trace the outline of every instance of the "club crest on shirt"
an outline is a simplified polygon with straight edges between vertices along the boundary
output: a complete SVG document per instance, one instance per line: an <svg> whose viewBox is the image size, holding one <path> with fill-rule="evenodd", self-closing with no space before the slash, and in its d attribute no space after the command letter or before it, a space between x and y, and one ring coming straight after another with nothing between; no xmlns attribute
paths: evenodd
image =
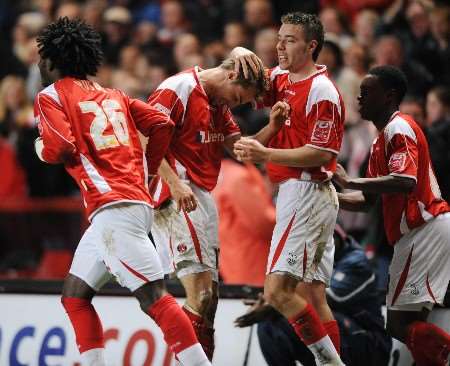
<svg viewBox="0 0 450 366"><path fill-rule="evenodd" d="M324 121L318 120L315 124L312 134L311 138L311 142L316 143L321 143L323 144L328 142L330 138L332 126L333 126L333 121Z"/></svg>
<svg viewBox="0 0 450 366"><path fill-rule="evenodd" d="M388 163L390 172L400 172L404 170L406 159L406 154L404 153L394 153L390 158Z"/></svg>
<svg viewBox="0 0 450 366"><path fill-rule="evenodd" d="M179 245L178 243L177 250L180 254L181 254L185 253L187 249L187 248L186 244L182 243L180 243Z"/></svg>

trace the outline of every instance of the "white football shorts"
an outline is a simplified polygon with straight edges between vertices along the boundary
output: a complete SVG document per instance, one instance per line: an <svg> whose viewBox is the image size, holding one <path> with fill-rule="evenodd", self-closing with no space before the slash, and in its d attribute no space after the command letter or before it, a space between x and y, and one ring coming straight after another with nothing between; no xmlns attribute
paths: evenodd
<svg viewBox="0 0 450 366"><path fill-rule="evenodd" d="M404 235L395 245L393 258L389 270L390 279L387 297L387 305L389 310L420 311L422 307L431 309L434 304L442 304L450 279L450 212L440 215L421 226L412 230Z"/></svg>
<svg viewBox="0 0 450 366"><path fill-rule="evenodd" d="M218 262L219 250L218 227L218 214L215 202L210 192L202 189L190 182L190 186L197 199L198 207L190 213L177 212L176 203L172 201L167 207L155 211L155 219L152 228L152 233L158 253L159 253L165 274L176 272L178 278L191 274L210 271L214 281L218 282Z"/></svg>
<svg viewBox="0 0 450 366"><path fill-rule="evenodd" d="M119 284L133 291L150 281L162 279L164 275L159 256L148 236L153 219L153 209L145 204L134 203L118 203L101 209L92 219L91 224L82 237L75 253L69 273L82 279L92 288L97 291L113 276Z"/></svg>
<svg viewBox="0 0 450 366"><path fill-rule="evenodd" d="M334 187L330 182L320 183L290 179L280 184L276 205L276 223L272 238L267 268L267 274L278 272L284 272L304 282L321 281L328 286L332 274L335 250L333 236L338 210L338 198Z"/></svg>

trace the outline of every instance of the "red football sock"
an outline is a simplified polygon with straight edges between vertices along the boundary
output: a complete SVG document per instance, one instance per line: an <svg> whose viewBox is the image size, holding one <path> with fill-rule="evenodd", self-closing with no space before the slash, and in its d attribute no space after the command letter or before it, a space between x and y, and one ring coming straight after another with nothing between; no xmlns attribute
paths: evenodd
<svg viewBox="0 0 450 366"><path fill-rule="evenodd" d="M434 324L419 321L411 324L408 328L406 343L412 354L417 366L446 366L450 350L450 335Z"/></svg>
<svg viewBox="0 0 450 366"><path fill-rule="evenodd" d="M214 336L214 328L206 325L204 319L199 315L191 311L185 307L183 307L183 310L186 314L190 320L199 341L205 353L210 361L212 361L214 351L215 347Z"/></svg>
<svg viewBox="0 0 450 366"><path fill-rule="evenodd" d="M338 324L336 320L331 320L333 321L324 322L323 325L335 348L340 355L340 336Z"/></svg>
<svg viewBox="0 0 450 366"><path fill-rule="evenodd" d="M62 297L61 301L65 309L72 324L75 333L77 345L80 353L96 348L104 348L103 329L97 313L89 300L80 298Z"/></svg>
<svg viewBox="0 0 450 366"><path fill-rule="evenodd" d="M198 342L190 321L186 314L181 309L175 300L171 295L165 295L148 308L147 312L150 316L157 324L161 329L164 335L164 338L171 351L176 354L192 346Z"/></svg>
<svg viewBox="0 0 450 366"><path fill-rule="evenodd" d="M327 335L327 333L319 317L313 307L308 303L304 310L294 317L288 320L293 327L296 333L300 338L307 346L311 344L315 343Z"/></svg>

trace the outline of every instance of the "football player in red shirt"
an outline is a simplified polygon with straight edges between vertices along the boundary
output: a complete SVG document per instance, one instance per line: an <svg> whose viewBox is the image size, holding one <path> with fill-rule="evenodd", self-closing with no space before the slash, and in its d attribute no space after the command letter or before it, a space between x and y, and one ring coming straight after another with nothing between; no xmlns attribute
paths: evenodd
<svg viewBox="0 0 450 366"><path fill-rule="evenodd" d="M333 232L338 210L337 196L331 181L336 165L336 158L342 142L345 111L342 99L337 89L328 77L326 67L315 63L324 41L323 26L315 15L300 13L289 13L282 17L277 47L279 66L269 71L271 87L264 100L266 107L278 102L288 103L291 113L280 129L272 135L262 131L252 138L243 138L235 144L235 152L243 161L266 162L268 174L272 181L279 184L279 192L276 205L277 216L267 266L264 295L268 303L289 319L297 334L313 353L320 365L342 365L339 355L339 330L326 301L325 291L332 273L334 253ZM232 55L244 55L246 50L234 49ZM260 133L265 133L265 138L261 138Z"/></svg>
<svg viewBox="0 0 450 366"><path fill-rule="evenodd" d="M372 145L366 178L349 178L344 169L339 165L334 177L339 186L357 191L338 195L341 208L356 211L364 210L372 205L377 195L381 195L383 207L384 225L388 240L394 247L394 254L389 270L390 280L387 298L387 330L395 338L407 344L418 366L446 366L450 349L450 336L437 326L427 322L427 317L434 304L442 304L450 279L450 208L447 202L443 200L432 167L427 141L420 127L410 116L399 112L399 106L407 90L407 79L400 70L390 65L372 68L362 82L359 100L361 117L374 123L380 133Z"/></svg>
<svg viewBox="0 0 450 366"><path fill-rule="evenodd" d="M233 154L233 145L241 136L240 130L231 113L230 108L253 101L256 97L264 92L265 82L263 71L256 73L250 72L250 78L244 78L242 70L234 72L235 62L229 58L216 68L202 70L196 67L177 74L165 80L149 98L149 104L167 114L175 123L176 128L168 152L159 169L159 174L167 184L158 177L153 180L150 185L155 204L162 207L157 211L152 231L155 242L166 266L166 273L175 272L186 290L187 299L183 309L191 320L200 342L211 361L214 350L214 320L218 298L218 215L215 202L210 192L215 188L218 179L224 148ZM281 113L281 109L276 109L272 114L270 126L276 122L276 116ZM173 201L168 201L171 195Z"/></svg>
<svg viewBox="0 0 450 366"><path fill-rule="evenodd" d="M41 136L35 143L36 151L43 161L53 164L63 163L68 172L78 183L91 224L84 234L78 246L68 275L64 282L62 303L73 326L83 365L105 365L103 332L100 320L91 302L97 291L112 277L132 292L139 302L141 309L153 319L161 329L170 348L184 365L211 365L197 340L189 319L165 289L162 266L157 253L148 238L153 216L152 202L148 190L147 177L156 173L169 144L175 124L167 116L145 103L130 98L118 90L104 88L88 79L88 75L95 75L102 58L99 34L83 22L62 17L56 22L46 26L38 38L41 77L46 87L35 98L35 113ZM146 154L141 146L138 131L149 138ZM147 165L146 156L150 159Z"/></svg>

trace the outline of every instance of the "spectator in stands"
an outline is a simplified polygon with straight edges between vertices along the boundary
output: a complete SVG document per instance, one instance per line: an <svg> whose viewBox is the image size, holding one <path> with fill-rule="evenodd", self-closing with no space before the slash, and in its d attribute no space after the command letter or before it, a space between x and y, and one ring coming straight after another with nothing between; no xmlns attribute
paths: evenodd
<svg viewBox="0 0 450 366"><path fill-rule="evenodd" d="M415 121L419 124L422 129L425 129L427 125L425 117L425 107L422 98L412 95L406 95L400 105L400 112L407 114L412 116Z"/></svg>
<svg viewBox="0 0 450 366"><path fill-rule="evenodd" d="M0 136L0 156L2 177L0 180L0 200L9 199L21 199L27 197L27 188L25 176L25 172L18 161L14 147L5 138Z"/></svg>
<svg viewBox="0 0 450 366"><path fill-rule="evenodd" d="M148 65L145 57L137 46L131 45L127 45L121 49L119 60L119 68L112 73L112 86L122 90L128 95L134 98L139 98L143 99L147 96L149 80L148 75Z"/></svg>
<svg viewBox="0 0 450 366"><path fill-rule="evenodd" d="M96 29L100 31L102 24L102 14L108 9L106 8L107 4L105 0L88 0L84 6L82 10L82 18L89 24Z"/></svg>
<svg viewBox="0 0 450 366"><path fill-rule="evenodd" d="M327 36L331 33L337 38L337 44L344 49L350 44L351 40L350 32L348 28L349 21L343 12L334 7L324 7L320 12L319 16L322 23Z"/></svg>
<svg viewBox="0 0 450 366"><path fill-rule="evenodd" d="M273 7L271 1L267 0L246 0L244 6L244 22L246 26L249 30L253 37L256 33L256 32L262 29L274 26L273 11Z"/></svg>
<svg viewBox="0 0 450 366"><path fill-rule="evenodd" d="M356 98L359 94L359 87L361 79L351 68L345 66L344 63L343 53L336 38L333 34L329 34L324 43L318 58L317 63L327 65L327 70L331 78L337 85L344 101L346 109L346 124L350 123L351 124L358 122L359 116Z"/></svg>
<svg viewBox="0 0 450 366"><path fill-rule="evenodd" d="M26 95L25 82L22 78L14 76L7 76L2 81L0 85L0 135L10 138L12 142L15 142L20 128L33 125L34 123L33 108Z"/></svg>
<svg viewBox="0 0 450 366"><path fill-rule="evenodd" d="M257 32L255 37L254 44L255 53L258 55L265 66L270 68L274 67L278 65L278 56L276 50L276 45L278 41L278 34L275 28L266 28Z"/></svg>
<svg viewBox="0 0 450 366"><path fill-rule="evenodd" d="M103 29L104 33L103 45L103 49L105 56L105 60L107 64L117 65L119 60L120 50L129 43L129 39L131 19L131 15L127 8L118 6L114 6L107 9L103 15L104 25Z"/></svg>
<svg viewBox="0 0 450 366"><path fill-rule="evenodd" d="M373 366L388 365L392 343L391 338L384 329L384 319L381 312L381 305L383 298L378 294L376 284L376 277L364 252L360 246L337 225L334 235L336 249L335 256L335 262L330 286L327 290L327 298L334 315L339 324L341 339L341 356L344 363L348 366ZM238 326L247 326L258 322L258 336L262 352L269 366L294 366L298 360L305 366L312 366L316 365L313 355L303 343L295 337L294 332L285 318L274 309L266 305L262 296L253 306L249 312L235 321Z"/></svg>
<svg viewBox="0 0 450 366"><path fill-rule="evenodd" d="M219 266L221 277L226 284L243 284L257 286L263 286L272 233L275 222L275 208L272 202L272 193L269 188L269 183L253 164L241 164L229 159L222 161L221 171L217 185L213 192L213 196L217 204L219 215L219 240L221 244Z"/></svg>
<svg viewBox="0 0 450 366"><path fill-rule="evenodd" d="M426 106L428 127L427 131L427 137L429 145L430 153L436 176L443 198L450 203L450 91L449 87L442 86L434 88L428 93Z"/></svg>
<svg viewBox="0 0 450 366"><path fill-rule="evenodd" d="M355 40L362 46L369 48L373 46L375 41L375 30L377 25L379 21L379 15L374 11L369 9L365 9L360 11L356 16L353 29L355 34Z"/></svg>
<svg viewBox="0 0 450 366"><path fill-rule="evenodd" d="M405 59L421 64L435 78L439 78L443 65L441 65L438 55L438 46L430 31L430 13L432 3L422 0L414 0L410 1L396 0L393 4L388 12L384 16L379 28L378 32L382 34L395 34L400 40L404 48Z"/></svg>
<svg viewBox="0 0 450 366"><path fill-rule="evenodd" d="M438 55L442 69L439 73L438 77L440 82L450 85L450 6L440 6L433 9L430 15L430 26L431 32L438 45Z"/></svg>
<svg viewBox="0 0 450 366"><path fill-rule="evenodd" d="M185 14L182 2L175 0L170 0L162 3L161 8L161 27L158 32L158 38L161 43L166 46L171 46L175 40L177 36L178 36L189 31L191 27L191 25Z"/></svg>
<svg viewBox="0 0 450 366"><path fill-rule="evenodd" d="M249 37L248 32L244 24L239 22L231 22L226 24L224 30L224 34L223 41L228 53L234 48L240 46L247 46L249 43Z"/></svg>
<svg viewBox="0 0 450 366"><path fill-rule="evenodd" d="M173 53L175 64L179 72L186 69L186 58L190 56L197 55L201 55L201 47L200 42L197 36L191 33L184 33L176 37L173 49Z"/></svg>
<svg viewBox="0 0 450 366"><path fill-rule="evenodd" d="M389 65L399 67L405 74L408 81L408 92L413 95L424 97L430 88L433 82L433 77L423 65L405 57L404 49L401 41L398 37L390 35L386 35L379 38L375 44L373 56L376 66L380 66Z"/></svg>
<svg viewBox="0 0 450 366"><path fill-rule="evenodd" d="M81 17L83 11L82 7L80 3L74 0L68 0L61 2L56 11L55 18L57 19L61 17L67 17L70 19L76 19Z"/></svg>

